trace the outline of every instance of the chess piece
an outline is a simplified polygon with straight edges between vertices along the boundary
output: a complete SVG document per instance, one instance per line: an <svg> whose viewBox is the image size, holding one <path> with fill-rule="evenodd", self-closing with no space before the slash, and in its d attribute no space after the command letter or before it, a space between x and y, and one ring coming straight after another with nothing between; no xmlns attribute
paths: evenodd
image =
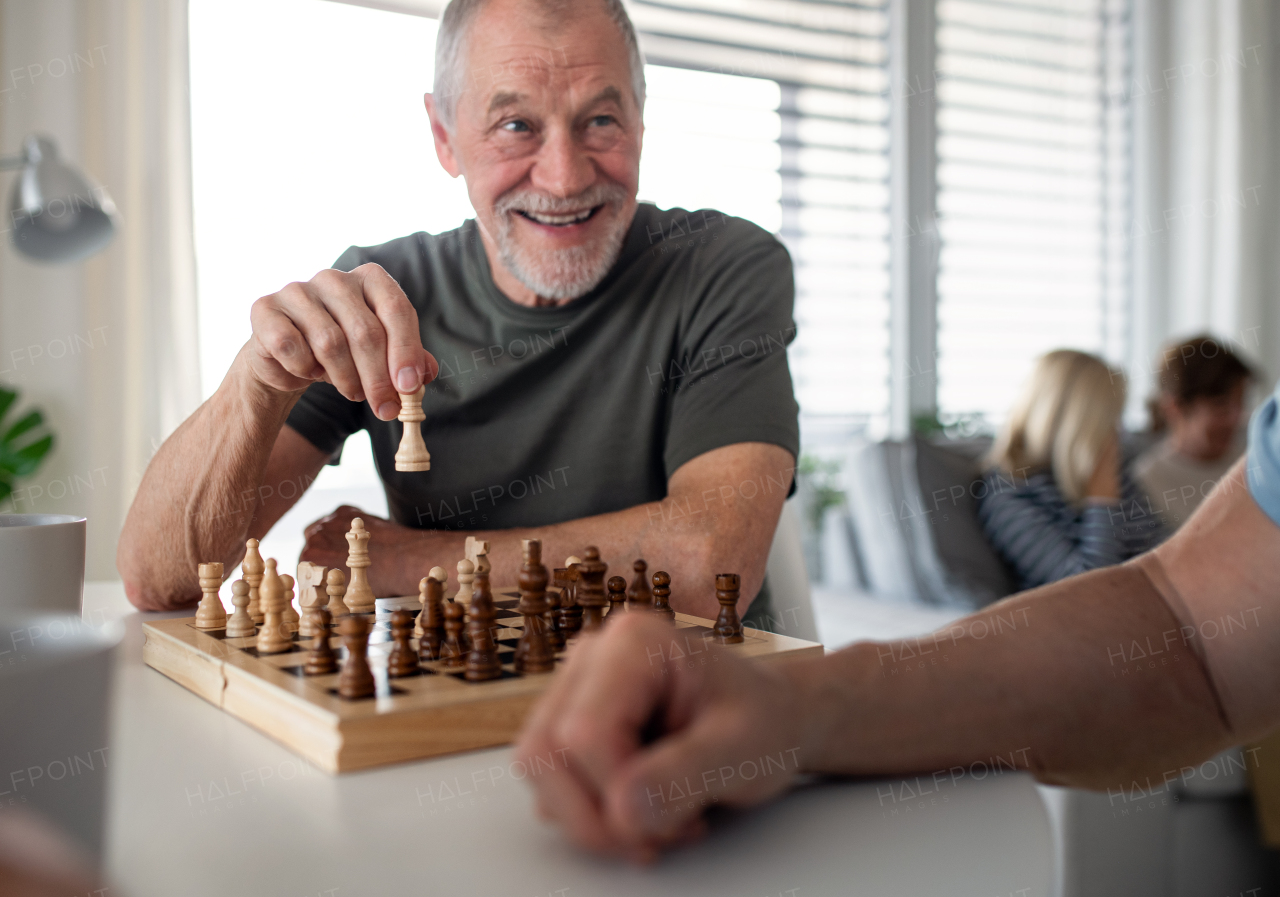
<svg viewBox="0 0 1280 897"><path fill-rule="evenodd" d="M304 664L304 674L309 675L332 674L338 670L337 653L333 650L330 640L329 628L332 618L327 606L319 606L314 612L318 630Z"/></svg>
<svg viewBox="0 0 1280 897"><path fill-rule="evenodd" d="M489 572L477 569L474 575L472 594L468 607L474 607L477 600L487 601L491 605L495 602L490 587Z"/></svg>
<svg viewBox="0 0 1280 897"><path fill-rule="evenodd" d="M472 598L475 575L475 566L470 560L464 559L457 562L457 576L459 584L459 588L453 599L457 603L464 608L468 607Z"/></svg>
<svg viewBox="0 0 1280 897"><path fill-rule="evenodd" d="M576 569L568 567L554 569L553 583L561 588L561 594L557 611L557 630L563 649L563 643L574 636L582 625L582 608L574 603L571 576L576 576Z"/></svg>
<svg viewBox="0 0 1280 897"><path fill-rule="evenodd" d="M284 602L281 608L281 616L283 624L292 632L298 632L300 617L293 605L295 580L290 574L280 574L279 578L282 586Z"/></svg>
<svg viewBox="0 0 1280 897"><path fill-rule="evenodd" d="M373 696L376 690L375 681L367 657L369 635L371 627L369 618L358 614L352 613L343 617L339 623L338 630L347 654L342 666L337 686L339 696L349 699L357 699Z"/></svg>
<svg viewBox="0 0 1280 897"><path fill-rule="evenodd" d="M227 622L225 634L228 638L252 637L256 634L257 628L248 612L248 607L250 600L248 583L243 578L232 583L232 602L235 609L231 617Z"/></svg>
<svg viewBox="0 0 1280 897"><path fill-rule="evenodd" d="M716 597L721 607L715 624L714 631L717 641L723 644L734 644L744 642L743 628L735 606L739 597L740 579L738 574L717 574L716 579Z"/></svg>
<svg viewBox="0 0 1280 897"><path fill-rule="evenodd" d="M469 610L469 649L467 653L465 678L469 681L484 681L501 677L501 669L495 632L496 610L488 585L488 572L477 572L475 589Z"/></svg>
<svg viewBox="0 0 1280 897"><path fill-rule="evenodd" d="M541 563L541 541L532 539L522 540L523 562L518 579L520 599L517 609L523 618L523 629L516 649L515 664L518 673L537 673L550 672L554 667L554 653L544 630L544 623L547 606L545 591L548 580L547 568Z"/></svg>
<svg viewBox="0 0 1280 897"><path fill-rule="evenodd" d="M577 571L576 599L583 611L583 620L580 632L587 633L599 628L603 621L604 608L607 603L604 588L604 579L607 572L607 565L600 558L598 548L591 546L585 550L585 558L569 569Z"/></svg>
<svg viewBox="0 0 1280 897"><path fill-rule="evenodd" d="M627 592L627 605L629 609L647 610L651 608L654 599L646 576L647 564L643 559L637 559L633 565L635 576Z"/></svg>
<svg viewBox="0 0 1280 897"><path fill-rule="evenodd" d="M658 571L653 576L653 591L654 599L653 612L657 615L670 621L675 621L675 612L669 605L670 592L670 574L664 571Z"/></svg>
<svg viewBox="0 0 1280 897"><path fill-rule="evenodd" d="M326 593L328 597L328 608L332 620L349 613L344 600L346 590L345 577L341 570L337 568L333 568L328 571L326 578Z"/></svg>
<svg viewBox="0 0 1280 897"><path fill-rule="evenodd" d="M424 595L422 630L419 643L419 657L421 661L439 660L444 634L444 612L443 603L444 583L443 578L437 579L434 574L438 571L443 574L443 568L433 568L432 573L420 582L420 592Z"/></svg>
<svg viewBox="0 0 1280 897"><path fill-rule="evenodd" d="M579 579L577 569L577 565L581 564L581 559L575 556L569 556L565 561L564 566L568 570L569 590L569 597L571 606L577 604L576 590Z"/></svg>
<svg viewBox="0 0 1280 897"><path fill-rule="evenodd" d="M219 597L219 591L222 581L223 563L216 562L198 564L198 577L203 596L195 617L195 627L202 630L224 629L226 625L227 616Z"/></svg>
<svg viewBox="0 0 1280 897"><path fill-rule="evenodd" d="M425 420L422 403L425 392L425 384L410 394L400 393L401 409L397 419L403 424L401 442L394 457L396 472L418 472L430 470L430 455L425 445L421 432L421 422Z"/></svg>
<svg viewBox="0 0 1280 897"><path fill-rule="evenodd" d="M610 617L627 609L627 599L626 594L627 584L624 578L620 576L610 577L607 584Z"/></svg>
<svg viewBox="0 0 1280 897"><path fill-rule="evenodd" d="M472 562L476 573L482 572L487 574L491 572L491 565L488 555L490 543L486 540L480 540L473 536L468 536L465 542L464 557Z"/></svg>
<svg viewBox="0 0 1280 897"><path fill-rule="evenodd" d="M419 673L419 660L410 643L413 626L413 616L411 611L401 609L393 611L390 623L393 645L388 658L388 678L402 678Z"/></svg>
<svg viewBox="0 0 1280 897"><path fill-rule="evenodd" d="M444 620L445 638L439 649L439 659L445 667L456 668L464 665L465 652L462 637L464 610L463 606L455 601L444 602Z"/></svg>
<svg viewBox="0 0 1280 897"><path fill-rule="evenodd" d="M271 654L282 653L291 649L293 644L290 630L281 617L284 600L284 591L281 579L276 572L276 559L268 559L265 563L265 568L260 590L261 602L264 615L264 621L258 632L257 650L259 654Z"/></svg>
<svg viewBox="0 0 1280 897"><path fill-rule="evenodd" d="M300 588L298 603L301 609L302 616L299 628L299 636L312 637L319 633L317 611L327 603L327 595L324 590L326 575L326 567L308 562L301 562L298 568L298 581Z"/></svg>
<svg viewBox="0 0 1280 897"><path fill-rule="evenodd" d="M260 625L264 622L265 617L260 598L260 587L265 571L265 566L259 550L259 540L250 538L246 543L246 552L242 564L242 577L249 587L249 604L247 610L254 623Z"/></svg>
<svg viewBox="0 0 1280 897"><path fill-rule="evenodd" d="M544 628L552 654L563 651L565 647L565 636L559 626L559 609L561 598L561 592L558 588L545 592L547 608L543 616Z"/></svg>
<svg viewBox="0 0 1280 897"><path fill-rule="evenodd" d="M344 599L346 606L351 613L371 613L375 611L375 599L368 582L367 569L371 563L368 551L368 544L370 537L363 520L358 517L352 520L350 531L345 535L350 547L347 564L350 569L350 578Z"/></svg>

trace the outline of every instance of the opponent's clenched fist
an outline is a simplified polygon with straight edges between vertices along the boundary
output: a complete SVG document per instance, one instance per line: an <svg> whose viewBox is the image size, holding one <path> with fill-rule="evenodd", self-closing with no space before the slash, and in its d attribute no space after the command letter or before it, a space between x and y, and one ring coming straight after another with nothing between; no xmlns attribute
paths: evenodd
<svg viewBox="0 0 1280 897"><path fill-rule="evenodd" d="M438 364L423 347L416 312L398 283L380 266L369 262L348 273L333 269L322 270L306 283L294 283L253 303L251 314L253 334L243 353L255 377L266 386L285 392L300 390L316 380L330 383L348 399L367 402L381 420L391 420L400 412L399 392L410 393L436 376Z"/></svg>

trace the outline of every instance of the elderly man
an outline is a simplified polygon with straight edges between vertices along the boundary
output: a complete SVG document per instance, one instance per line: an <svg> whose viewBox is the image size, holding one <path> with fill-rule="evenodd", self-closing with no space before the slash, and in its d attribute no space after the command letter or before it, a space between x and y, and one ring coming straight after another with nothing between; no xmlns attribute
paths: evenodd
<svg viewBox="0 0 1280 897"><path fill-rule="evenodd" d="M436 51L436 84L426 103L440 163L451 175L464 177L477 218L446 234L417 234L374 247L348 249L333 268L255 302L252 333L216 393L165 442L147 470L119 542L118 564L132 602L144 609L170 608L197 599L197 562L238 563L247 537L263 536L355 430L368 430L394 521L371 520L371 585L377 595L410 594L430 566L460 559L466 534L490 539L495 573L516 570L520 538L542 538L545 558L559 559L594 543L614 567L643 556L671 571L676 609L713 617L715 572L738 571L747 601L760 591L768 549L794 470L799 428L784 346L794 337L792 270L784 247L755 225L714 212L663 211L636 201L644 103L643 65L633 29L619 0L454 0L442 17ZM423 385L430 472L394 471L400 393ZM345 533L357 509L344 507L308 528L304 559L339 567L347 556ZM362 123L376 142L376 123Z"/></svg>

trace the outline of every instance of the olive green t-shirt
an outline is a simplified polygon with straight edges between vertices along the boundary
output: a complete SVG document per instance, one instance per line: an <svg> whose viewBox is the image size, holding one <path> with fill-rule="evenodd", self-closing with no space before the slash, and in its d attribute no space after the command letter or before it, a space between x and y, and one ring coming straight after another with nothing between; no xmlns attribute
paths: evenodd
<svg viewBox="0 0 1280 897"><path fill-rule="evenodd" d="M419 233L372 247L350 247L334 265L344 271L374 261L395 277L418 312L423 346L440 362L440 376L426 388L422 431L432 461L430 472L400 473L393 468L402 424L377 420L366 402L350 402L328 384L311 385L288 416L288 425L336 461L348 434L367 429L393 520L415 527L461 530L547 525L664 499L670 475L689 460L721 446L750 441L776 444L798 456L798 419L785 347L794 339L792 267L788 253L773 236L750 222L713 211L662 210L640 203L617 262L594 291L559 307L529 308L510 301L495 287L474 219L443 235ZM731 484L745 496L790 486L789 467L757 483Z"/></svg>

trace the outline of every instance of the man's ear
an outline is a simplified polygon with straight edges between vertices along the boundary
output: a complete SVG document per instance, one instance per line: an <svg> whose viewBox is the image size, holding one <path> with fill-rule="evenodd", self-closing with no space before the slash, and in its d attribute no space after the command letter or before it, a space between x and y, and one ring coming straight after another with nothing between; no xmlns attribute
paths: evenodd
<svg viewBox="0 0 1280 897"><path fill-rule="evenodd" d="M461 170L454 152L451 134L441 121L434 96L427 92L424 96L424 103L430 122L435 147L440 164L454 179L460 176Z"/></svg>

